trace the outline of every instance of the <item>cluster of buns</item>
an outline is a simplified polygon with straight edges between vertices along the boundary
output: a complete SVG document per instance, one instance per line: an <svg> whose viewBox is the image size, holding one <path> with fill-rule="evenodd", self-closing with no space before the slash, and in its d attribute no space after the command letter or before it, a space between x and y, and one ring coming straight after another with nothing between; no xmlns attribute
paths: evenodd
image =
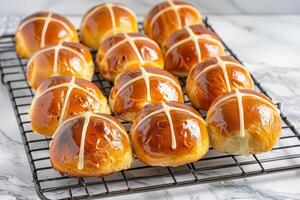
<svg viewBox="0 0 300 200"><path fill-rule="evenodd" d="M80 39L83 44L78 43L78 37L73 25L65 18L53 13L37 13L24 19L17 30L16 37L16 51L20 57L30 57L27 66L27 77L29 85L37 90L29 111L33 131L48 136L52 136L50 147L50 157L53 167L63 173L73 176L100 176L129 168L133 160L133 152L140 161L152 166L177 166L196 161L203 157L211 145L215 150L232 154L252 154L270 151L280 136L281 122L278 110L269 98L253 90L254 84L250 74L244 66L232 57L225 56L223 44L215 34L203 24L200 13L194 6L185 2L168 0L157 5L149 12L144 21L145 34L138 32L137 20L133 11L120 4L103 4L90 9L83 17L80 29ZM87 47L98 50L95 61L101 76L114 84L111 89L108 101L99 88L91 82L94 71L93 57ZM194 107L199 110L208 111L206 120L192 107L184 104L183 85L175 76L187 77L185 90ZM117 118L110 115L111 111L118 117L132 123L129 135Z"/></svg>
<svg viewBox="0 0 300 200"><path fill-rule="evenodd" d="M186 83L186 92L195 108L208 111L206 120L208 132L210 137L210 143L213 148L218 151L235 155L246 155L266 152L271 150L277 142L281 133L281 120L279 111L271 100L261 93L254 90L254 84L250 74L247 69L232 57L227 56L209 58L205 61L195 65L189 73Z"/></svg>

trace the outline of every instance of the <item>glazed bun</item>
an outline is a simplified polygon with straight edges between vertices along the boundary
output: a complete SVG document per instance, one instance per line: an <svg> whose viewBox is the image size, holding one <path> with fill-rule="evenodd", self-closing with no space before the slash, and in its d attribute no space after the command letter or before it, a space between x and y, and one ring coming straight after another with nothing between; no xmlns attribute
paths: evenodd
<svg viewBox="0 0 300 200"><path fill-rule="evenodd" d="M145 105L150 104L155 104L161 101L177 101L183 103L184 101L183 94L180 85L178 81L173 75L168 72L164 70L152 67L145 68L141 67L140 68L130 71L125 72L121 74L116 78L114 87L112 88L109 99L109 103L112 111L120 117L127 121L132 121Z"/></svg>
<svg viewBox="0 0 300 200"><path fill-rule="evenodd" d="M73 76L91 81L94 71L94 65L92 56L90 52L86 47L79 43L68 42L65 42L43 48L37 51L29 60L27 66L27 78L29 85L35 89L40 85L42 81L52 76Z"/></svg>
<svg viewBox="0 0 300 200"><path fill-rule="evenodd" d="M223 45L216 35L204 26L202 25L193 25L193 26L182 28L184 29L179 30L168 37L163 47L163 51L165 59L165 69L169 71L178 76L185 77L187 76L191 68L197 64L211 57L217 56L221 56L225 55L224 49Z"/></svg>
<svg viewBox="0 0 300 200"><path fill-rule="evenodd" d="M29 58L36 51L43 47L59 43L63 41L67 41L78 42L78 37L77 32L75 28L68 19L60 15L54 13L44 12L37 12L23 19L19 25L15 34L16 52L20 57L24 57Z"/></svg>
<svg viewBox="0 0 300 200"><path fill-rule="evenodd" d="M193 104L197 109L208 110L211 104L217 97L226 93L232 91L237 88L240 89L254 89L254 84L252 80L251 76L245 67L243 66L231 56L224 56L222 57L217 57L211 58L203 62L198 64L191 70L186 83L186 92L190 99Z"/></svg>
<svg viewBox="0 0 300 200"><path fill-rule="evenodd" d="M112 3L107 4L102 4L95 7L89 10L84 16L82 20L80 29L82 42L88 46L95 49L98 48L103 41L110 36L120 33L138 32L138 28L136 16L134 12L128 8L120 4Z"/></svg>
<svg viewBox="0 0 300 200"><path fill-rule="evenodd" d="M29 111L29 115L31 119L31 124L33 131L47 136L51 136L59 125L65 120L70 117L85 112L90 112L111 113L105 97L96 85L86 80L73 77L59 76L55 76L43 81L39 87L33 100Z"/></svg>
<svg viewBox="0 0 300 200"><path fill-rule="evenodd" d="M124 169L128 169L131 165L133 158L130 141L125 129L120 122L110 115L104 114L83 113L67 120L61 124L53 136L53 139L50 144L50 159L54 168L64 174L75 176L100 176L119 171Z"/></svg>
<svg viewBox="0 0 300 200"><path fill-rule="evenodd" d="M102 76L111 81L120 73L128 70L137 68L141 66L152 66L160 68L163 68L164 64L163 57L160 49L158 45L152 40L148 38L142 33L122 33L113 36L105 40L101 45L99 49L97 54L96 61L97 65Z"/></svg>
<svg viewBox="0 0 300 200"><path fill-rule="evenodd" d="M235 155L246 155L266 152L271 150L277 142L281 133L281 120L279 111L272 102L272 101L262 94L253 90L240 90L236 89L235 91L219 97L215 100L208 111L206 120L211 143L212 147L219 152L223 152Z"/></svg>
<svg viewBox="0 0 300 200"><path fill-rule="evenodd" d="M200 12L192 5L186 2L180 1L176 1L168 0L167 2L163 2L155 6L146 16L144 22L144 29L147 35L154 40L160 45L162 45L167 37L172 33L186 26L197 24L203 24Z"/></svg>
<svg viewBox="0 0 300 200"><path fill-rule="evenodd" d="M196 161L205 155L209 147L209 140L204 120L199 113L189 106L175 102L169 102L167 103L163 102L159 104L145 106L133 123L130 134L133 148L138 159L147 164L153 166L170 166L174 167Z"/></svg>

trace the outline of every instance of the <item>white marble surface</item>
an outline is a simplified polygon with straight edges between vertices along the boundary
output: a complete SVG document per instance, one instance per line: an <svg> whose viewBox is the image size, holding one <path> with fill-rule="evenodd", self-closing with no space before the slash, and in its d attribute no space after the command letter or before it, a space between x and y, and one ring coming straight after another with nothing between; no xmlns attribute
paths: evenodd
<svg viewBox="0 0 300 200"><path fill-rule="evenodd" d="M299 5L300 7L300 0L250 0L252 1L246 0L184 0L192 3L200 8L202 13L207 14L288 14L299 14L300 12ZM117 2L116 0L45 0L28 0L24 1L18 0L0 0L0 13L7 14L16 14L27 15L38 10L43 10L57 12L66 15L80 15L82 14L91 7L100 3L107 2ZM138 14L142 14L149 11L150 8L157 3L161 2L163 0L119 0L118 2L125 4L135 11Z"/></svg>
<svg viewBox="0 0 300 200"><path fill-rule="evenodd" d="M211 23L219 34L230 46L245 64L248 68L270 92L274 99L283 103L283 110L299 130L300 126L300 58L299 54L300 50L300 16L245 16L241 15L227 16L217 16L211 15L209 18ZM276 174L211 184L199 185L182 188L179 188L112 198L113 199L181 199L199 200L202 199L250 199L285 200L300 199L300 192L299 188L300 178L300 171L293 171L280 174ZM0 186L0 199L8 200L13 199L37 199L30 172L27 159L24 150L6 88L0 84Z"/></svg>

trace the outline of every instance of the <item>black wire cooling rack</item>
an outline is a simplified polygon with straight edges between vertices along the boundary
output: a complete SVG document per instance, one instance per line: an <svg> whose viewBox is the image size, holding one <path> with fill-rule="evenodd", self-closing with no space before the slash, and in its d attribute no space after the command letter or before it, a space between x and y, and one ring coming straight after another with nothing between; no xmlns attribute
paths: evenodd
<svg viewBox="0 0 300 200"><path fill-rule="evenodd" d="M125 171L101 177L89 177L75 178L60 174L52 168L49 158L49 142L51 138L43 136L33 133L28 116L28 110L34 95L34 90L29 87L25 75L27 59L22 59L17 56L15 52L15 46L14 35L5 35L0 38L0 70L2 83L6 85L17 120L23 142L33 176L33 181L40 199L79 199L109 197L119 195L125 195L133 193L150 191L190 185L221 181L254 176L278 172L300 169L300 134L281 111L282 125L282 135L276 147L269 153L247 156L235 156L218 153L211 149L206 156L199 161L174 168L164 167L154 167L146 166L135 159L133 167ZM93 82L101 88L104 94L108 97L112 84L102 78L97 71L93 78ZM270 97L267 92L256 79L252 76L257 90ZM241 62L228 46L222 41L226 49L226 53ZM215 31L205 18L205 25L214 32ZM184 92L185 79L179 79ZM122 121L128 131L131 125L126 122ZM191 103L185 94L185 103Z"/></svg>

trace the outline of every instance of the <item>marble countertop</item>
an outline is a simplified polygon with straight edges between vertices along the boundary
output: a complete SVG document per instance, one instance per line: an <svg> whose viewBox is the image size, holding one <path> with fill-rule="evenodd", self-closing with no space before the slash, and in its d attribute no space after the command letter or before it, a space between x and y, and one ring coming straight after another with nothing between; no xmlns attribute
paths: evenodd
<svg viewBox="0 0 300 200"><path fill-rule="evenodd" d="M299 14L300 12L299 8L300 4L300 0L250 0L211 0L207 1L195 0L187 0L191 3L201 9L201 14L292 14ZM4 2L0 8L0 14L12 14L27 15L39 10L56 12L65 15L79 15L96 5L107 2L117 2L114 0L62 0L58 1L48 0L36 1L38 0L28 0L24 1L16 0L10 0ZM119 2L134 10L136 14L143 14L149 11L149 8L161 2L161 0L121 0Z"/></svg>
<svg viewBox="0 0 300 200"><path fill-rule="evenodd" d="M236 15L218 16L210 15L209 20L219 34L229 45L249 69L270 93L274 100L283 104L283 110L299 131L300 127L300 54L300 15L280 15L254 16ZM299 188L300 178L300 171L293 171L244 179L178 188L111 198L112 199L188 199L192 200L209 199L266 199L271 200L296 199L300 199L300 192ZM0 199L6 200L17 199L25 200L38 198L33 185L31 172L29 168L28 163L15 118L6 88L0 84L0 108L1 112L0 117ZM0 28L3 34L3 20L0 24ZM75 23L78 23L78 19L74 19Z"/></svg>

